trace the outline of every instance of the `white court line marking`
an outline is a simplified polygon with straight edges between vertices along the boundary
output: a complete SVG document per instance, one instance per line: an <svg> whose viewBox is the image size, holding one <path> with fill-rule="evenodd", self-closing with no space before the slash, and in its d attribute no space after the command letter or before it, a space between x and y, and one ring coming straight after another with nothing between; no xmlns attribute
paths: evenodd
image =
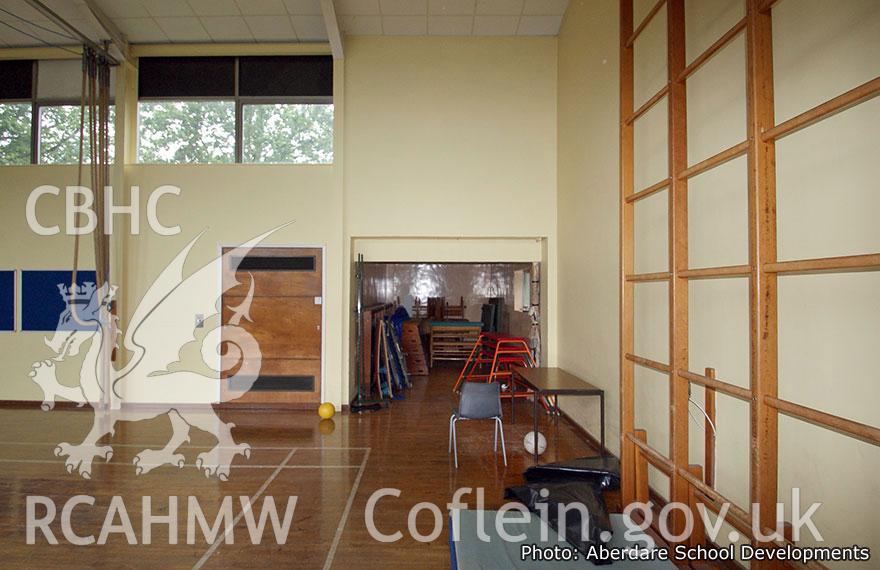
<svg viewBox="0 0 880 570"><path fill-rule="evenodd" d="M335 534L322 570L328 570L331 568L335 554L343 532L357 491L367 463L368 458L371 450L368 448L358 473L355 480L347 502Z"/></svg>
<svg viewBox="0 0 880 570"><path fill-rule="evenodd" d="M262 446L258 447L251 447L251 449L268 450L281 450L288 451L293 449L300 450L357 450L366 451L372 449L368 447L344 447L322 446L303 447L299 446L274 447L272 446ZM162 448L168 443L154 444L128 443L111 443L101 444L113 447L157 448ZM38 445L57 446L59 443L43 442L12 442L0 441L0 445L18 445L23 446L32 445L36 446ZM180 449L212 449L216 447L221 449L234 448L238 446L221 446L199 445L183 445Z"/></svg>
<svg viewBox="0 0 880 570"><path fill-rule="evenodd" d="M245 508L234 518L232 523L225 533L222 541L217 539L212 544L192 568L196 570L201 568L225 540L226 536L233 531L234 528L245 514ZM293 448L282 463L278 465L275 470L250 499L250 505L254 505L256 501L265 491L269 485L277 476L281 472L283 467L287 463L297 450Z"/></svg>
<svg viewBox="0 0 880 570"><path fill-rule="evenodd" d="M248 469L252 468L261 469L272 469L280 467L284 469L327 468L334 468L357 469L361 467L360 465L281 465L269 464L271 465L232 464L229 468L244 469ZM65 464L64 460L17 459L6 459L0 458L0 463L42 464ZM133 467L134 463L124 462L105 462L99 461L97 465L126 466ZM137 463L138 466L143 466L158 467L169 464L164 463L160 464ZM185 463L183 467L197 467L196 464Z"/></svg>

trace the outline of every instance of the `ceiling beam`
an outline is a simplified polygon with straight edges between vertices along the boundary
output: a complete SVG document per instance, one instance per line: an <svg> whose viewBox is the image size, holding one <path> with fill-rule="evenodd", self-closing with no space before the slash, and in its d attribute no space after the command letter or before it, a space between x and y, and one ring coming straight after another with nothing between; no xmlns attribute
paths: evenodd
<svg viewBox="0 0 880 570"><path fill-rule="evenodd" d="M94 50L104 55L108 59L111 64L116 65L120 62L118 59L112 55L103 47L87 36L55 12L40 0L26 0L28 4L45 16L56 25L71 34L85 45Z"/></svg>
<svg viewBox="0 0 880 570"><path fill-rule="evenodd" d="M329 41L334 59L344 59L342 36L335 11L333 0L321 0L321 6Z"/></svg>
<svg viewBox="0 0 880 570"><path fill-rule="evenodd" d="M119 57L132 65L136 65L136 61L130 54L129 43L122 32L102 10L97 4L95 0L75 0L79 10L85 17L97 30L101 31L109 38Z"/></svg>

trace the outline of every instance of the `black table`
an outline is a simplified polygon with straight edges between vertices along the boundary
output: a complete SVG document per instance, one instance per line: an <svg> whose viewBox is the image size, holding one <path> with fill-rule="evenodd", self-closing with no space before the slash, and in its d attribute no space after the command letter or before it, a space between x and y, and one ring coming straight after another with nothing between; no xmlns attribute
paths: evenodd
<svg viewBox="0 0 880 570"><path fill-rule="evenodd" d="M515 423L516 385L518 380L533 391L533 410L534 432L537 440L538 426L538 401L541 396L552 396L556 410L556 429L558 434L558 420L560 410L558 406L558 396L598 396L600 400L600 454L605 455L605 422L604 391L597 387L559 368L533 368L518 366L514 366L511 387L511 420ZM535 441L534 450L535 463L538 464L538 454L537 441Z"/></svg>

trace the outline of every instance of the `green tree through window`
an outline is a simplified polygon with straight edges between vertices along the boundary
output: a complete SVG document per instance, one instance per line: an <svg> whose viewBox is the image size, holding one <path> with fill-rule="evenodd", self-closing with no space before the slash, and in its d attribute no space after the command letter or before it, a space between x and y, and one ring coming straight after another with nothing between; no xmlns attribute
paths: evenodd
<svg viewBox="0 0 880 570"><path fill-rule="evenodd" d="M80 107L76 105L54 105L40 107L39 152L39 163L44 164L79 164L80 117ZM112 163L115 153L114 139L115 107L111 106L109 114L109 155ZM84 140L83 157L85 163L90 163L89 112L87 108L84 127Z"/></svg>
<svg viewBox="0 0 880 570"><path fill-rule="evenodd" d="M31 149L31 103L5 103L0 105L0 164L7 165L29 164Z"/></svg>
<svg viewBox="0 0 880 570"><path fill-rule="evenodd" d="M235 159L235 104L231 101L140 101L139 106L139 137L138 160L143 163L232 163Z"/></svg>
<svg viewBox="0 0 880 570"><path fill-rule="evenodd" d="M325 164L333 162L333 104L245 104L242 113L242 143L243 147L242 161L248 163L298 163Z"/></svg>

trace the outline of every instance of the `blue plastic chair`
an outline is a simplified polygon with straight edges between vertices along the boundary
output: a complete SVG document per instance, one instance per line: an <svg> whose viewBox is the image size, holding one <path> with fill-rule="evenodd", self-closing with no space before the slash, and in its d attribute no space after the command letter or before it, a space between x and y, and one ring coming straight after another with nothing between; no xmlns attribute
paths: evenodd
<svg viewBox="0 0 880 570"><path fill-rule="evenodd" d="M487 383L471 382L465 382L462 386L460 396L459 407L453 410L449 423L449 453L454 452L455 467L458 468L456 428L456 422L460 420L494 420L495 424L494 445L494 450L497 454L499 431L501 435L501 443L504 465L507 466L506 451L503 430L500 394L500 384L496 382Z"/></svg>

